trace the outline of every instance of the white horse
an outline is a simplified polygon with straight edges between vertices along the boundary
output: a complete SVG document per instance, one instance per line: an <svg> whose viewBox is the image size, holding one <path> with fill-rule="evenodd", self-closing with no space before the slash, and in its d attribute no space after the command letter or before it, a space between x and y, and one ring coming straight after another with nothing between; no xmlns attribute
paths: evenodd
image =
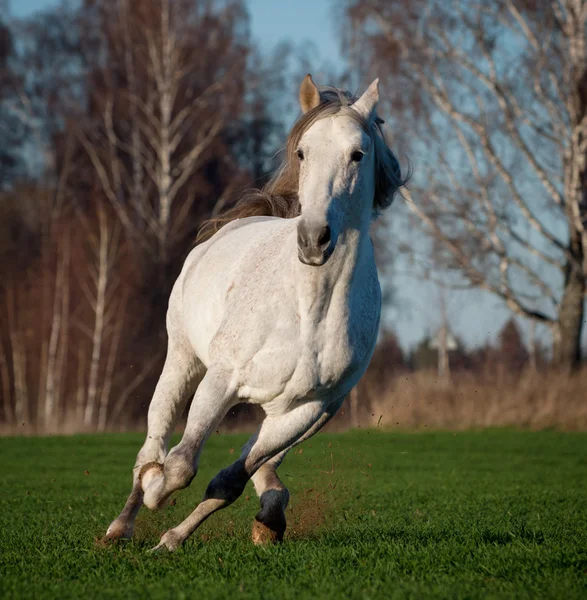
<svg viewBox="0 0 587 600"><path fill-rule="evenodd" d="M317 88L308 74L299 89L302 114L288 137L285 163L264 190L247 195L229 214L207 224L205 232L215 234L192 250L171 293L167 315L168 349L165 364L148 411L148 434L135 462L132 491L121 514L109 527L105 539L131 537L137 512L143 503L152 510L162 506L170 494L189 485L196 474L203 445L231 407L242 401L261 405L267 415L258 431L244 447L239 459L212 479L200 504L181 524L165 533L156 548L176 549L213 513L237 500L251 478L262 505L253 525L254 543L281 540L286 527L285 510L290 495L275 472L289 450L318 431L335 413L367 368L376 342L382 297L369 232L375 214L390 205L394 194L402 184L398 162L384 140L375 111L379 96L377 79L359 99L334 88ZM195 391L182 441L168 453L168 443L177 420Z"/></svg>

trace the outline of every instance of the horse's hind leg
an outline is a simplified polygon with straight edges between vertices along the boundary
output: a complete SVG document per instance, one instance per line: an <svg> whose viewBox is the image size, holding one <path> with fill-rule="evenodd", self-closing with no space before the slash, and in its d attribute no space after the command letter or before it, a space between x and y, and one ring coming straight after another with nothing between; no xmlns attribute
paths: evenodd
<svg viewBox="0 0 587 600"><path fill-rule="evenodd" d="M133 488L121 513L110 525L106 534L107 540L132 537L135 519L143 502L143 490L162 477L162 468L167 452L168 443L174 428L185 407L187 401L195 389L205 369L188 346L173 343L170 338L166 361L148 410L148 430L145 442L138 454L133 471Z"/></svg>
<svg viewBox="0 0 587 600"><path fill-rule="evenodd" d="M285 450L260 467L251 478L260 501L260 509L255 518L252 529L252 539L255 544L272 543L282 541L286 526L285 510L289 501L289 493L275 471L284 458L288 450Z"/></svg>
<svg viewBox="0 0 587 600"><path fill-rule="evenodd" d="M260 499L260 509L255 518L252 528L252 540L254 544L274 543L282 540L286 529L286 519L285 512L289 499L289 493L277 474L276 470L282 462L288 452L295 446L301 443L316 433L336 414L343 402L344 397L329 405L320 417L309 430L291 445L266 463L251 477L257 494Z"/></svg>

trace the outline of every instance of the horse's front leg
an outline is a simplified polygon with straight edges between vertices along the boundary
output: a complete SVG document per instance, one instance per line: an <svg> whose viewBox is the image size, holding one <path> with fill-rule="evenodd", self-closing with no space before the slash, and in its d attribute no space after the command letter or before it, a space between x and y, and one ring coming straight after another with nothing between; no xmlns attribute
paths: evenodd
<svg viewBox="0 0 587 600"><path fill-rule="evenodd" d="M143 489L160 474L167 451L169 440L177 421L181 415L189 398L194 391L205 369L190 349L181 344L177 344L170 338L166 360L148 410L148 430L145 442L138 454L133 471L133 487L125 505L118 517L109 525L105 539L111 541L132 536L136 517L143 502Z"/></svg>
<svg viewBox="0 0 587 600"><path fill-rule="evenodd" d="M142 487L144 494L143 502L148 508L153 509L159 508L174 491L187 487L196 475L201 451L205 442L213 430L219 425L226 413L235 401L235 394L229 383L231 375L218 368L210 368L200 384L195 395L189 412L187 424L181 441L167 455L161 469L152 475L148 481L144 481Z"/></svg>
<svg viewBox="0 0 587 600"><path fill-rule="evenodd" d="M252 528L252 541L256 544L272 543L282 541L286 528L286 517L285 512L289 499L289 493L277 474L276 470L290 450L318 432L336 413L344 401L344 396L329 405L323 413L307 432L287 448L261 466L256 473L251 477L257 494L260 500L260 509L255 518Z"/></svg>
<svg viewBox="0 0 587 600"><path fill-rule="evenodd" d="M181 524L165 533L160 542L153 550L164 548L172 551L181 545L195 530L206 519L213 513L231 504L241 495L247 482L261 466L297 441L316 424L324 413L326 401L320 400L306 401L284 415L266 417L257 433L244 447L240 457L236 462L216 475L208 486L202 501L191 514Z"/></svg>

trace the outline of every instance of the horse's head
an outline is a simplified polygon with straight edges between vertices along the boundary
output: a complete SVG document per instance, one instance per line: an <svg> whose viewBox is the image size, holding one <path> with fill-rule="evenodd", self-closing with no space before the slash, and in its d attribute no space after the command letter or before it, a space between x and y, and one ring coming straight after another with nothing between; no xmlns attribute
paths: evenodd
<svg viewBox="0 0 587 600"><path fill-rule="evenodd" d="M340 235L347 230L366 230L374 213L390 205L395 192L402 183L399 164L385 142L380 129L376 109L379 98L377 79L357 101L349 94L333 88L318 89L308 74L300 87L300 102L303 114L293 130L289 141L296 144L287 149L296 154L289 159L299 162L298 196L301 207L301 217L298 227L298 251L300 261L308 265L317 266L323 265L333 253Z"/></svg>

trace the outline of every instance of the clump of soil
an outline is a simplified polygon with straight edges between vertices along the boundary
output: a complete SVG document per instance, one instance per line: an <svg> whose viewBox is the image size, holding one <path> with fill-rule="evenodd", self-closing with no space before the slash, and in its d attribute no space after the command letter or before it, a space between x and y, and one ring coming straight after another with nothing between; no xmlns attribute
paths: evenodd
<svg viewBox="0 0 587 600"><path fill-rule="evenodd" d="M335 469L335 461L331 454L331 469L327 471L322 471L319 479L308 486L307 482L290 490L291 498L286 514L287 522L286 539L296 539L311 538L318 534L323 527L336 519L336 515L350 497L350 491L347 484Z"/></svg>

